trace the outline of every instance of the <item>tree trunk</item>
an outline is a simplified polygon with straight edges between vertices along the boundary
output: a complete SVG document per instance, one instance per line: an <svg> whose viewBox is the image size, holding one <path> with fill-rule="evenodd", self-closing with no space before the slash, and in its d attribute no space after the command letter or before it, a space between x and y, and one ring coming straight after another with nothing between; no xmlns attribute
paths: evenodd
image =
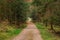
<svg viewBox="0 0 60 40"><path fill-rule="evenodd" d="M45 25L47 28L48 24L47 21L46 21Z"/></svg>
<svg viewBox="0 0 60 40"><path fill-rule="evenodd" d="M53 22L51 22L51 30L53 30L54 34L56 32L53 27Z"/></svg>
<svg viewBox="0 0 60 40"><path fill-rule="evenodd" d="M53 24L51 22L51 28L53 31Z"/></svg>

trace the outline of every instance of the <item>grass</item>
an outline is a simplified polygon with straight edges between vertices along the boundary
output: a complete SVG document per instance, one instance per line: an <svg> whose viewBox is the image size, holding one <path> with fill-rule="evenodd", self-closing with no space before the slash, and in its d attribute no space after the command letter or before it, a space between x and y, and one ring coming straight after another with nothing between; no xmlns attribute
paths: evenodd
<svg viewBox="0 0 60 40"><path fill-rule="evenodd" d="M7 31L8 32L0 32L0 40L5 40L9 39L14 36L19 34L21 31L21 29L19 29L11 28L13 29L9 28L12 29Z"/></svg>
<svg viewBox="0 0 60 40"><path fill-rule="evenodd" d="M60 38L49 32L47 28L41 24L40 23L36 23L37 28L38 28L43 39L44 40L60 40Z"/></svg>
<svg viewBox="0 0 60 40"><path fill-rule="evenodd" d="M17 29L19 28L15 28L15 26L11 26L7 25L9 26L0 27L0 40L9 40L13 37L19 34L22 30L21 28ZM27 25L24 25L20 27L26 26Z"/></svg>

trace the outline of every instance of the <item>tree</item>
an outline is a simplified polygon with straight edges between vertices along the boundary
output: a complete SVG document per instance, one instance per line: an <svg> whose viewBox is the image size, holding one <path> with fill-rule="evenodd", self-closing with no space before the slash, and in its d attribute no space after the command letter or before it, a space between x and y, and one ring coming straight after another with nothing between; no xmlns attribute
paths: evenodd
<svg viewBox="0 0 60 40"><path fill-rule="evenodd" d="M27 12L28 10L29 12L29 8L30 4L25 2L23 1L25 0L5 0L7 1L3 0L2 0L0 4L1 5L0 12L1 18L0 16L1 22L3 18L3 22L5 20L7 20L11 23L9 24L14 24L19 26L20 24L25 22L27 18L27 14L26 16Z"/></svg>

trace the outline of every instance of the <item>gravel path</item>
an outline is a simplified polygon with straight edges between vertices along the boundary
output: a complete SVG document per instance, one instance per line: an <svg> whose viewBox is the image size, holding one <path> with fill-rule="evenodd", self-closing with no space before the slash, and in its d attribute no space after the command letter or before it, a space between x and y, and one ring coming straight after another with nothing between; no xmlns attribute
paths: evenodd
<svg viewBox="0 0 60 40"><path fill-rule="evenodd" d="M40 33L35 24L31 23L28 23L26 28L22 30L22 32L14 38L11 40L42 40Z"/></svg>

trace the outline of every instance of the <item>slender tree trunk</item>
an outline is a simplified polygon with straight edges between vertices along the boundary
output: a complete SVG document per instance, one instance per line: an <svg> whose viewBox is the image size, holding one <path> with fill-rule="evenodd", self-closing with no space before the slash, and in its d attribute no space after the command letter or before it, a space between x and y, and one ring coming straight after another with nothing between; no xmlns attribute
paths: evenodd
<svg viewBox="0 0 60 40"><path fill-rule="evenodd" d="M53 27L53 22L51 22L51 30L53 30L54 34L56 32Z"/></svg>
<svg viewBox="0 0 60 40"><path fill-rule="evenodd" d="M51 28L53 31L53 24L51 22Z"/></svg>
<svg viewBox="0 0 60 40"><path fill-rule="evenodd" d="M47 28L48 24L47 21L46 21L45 25Z"/></svg>

